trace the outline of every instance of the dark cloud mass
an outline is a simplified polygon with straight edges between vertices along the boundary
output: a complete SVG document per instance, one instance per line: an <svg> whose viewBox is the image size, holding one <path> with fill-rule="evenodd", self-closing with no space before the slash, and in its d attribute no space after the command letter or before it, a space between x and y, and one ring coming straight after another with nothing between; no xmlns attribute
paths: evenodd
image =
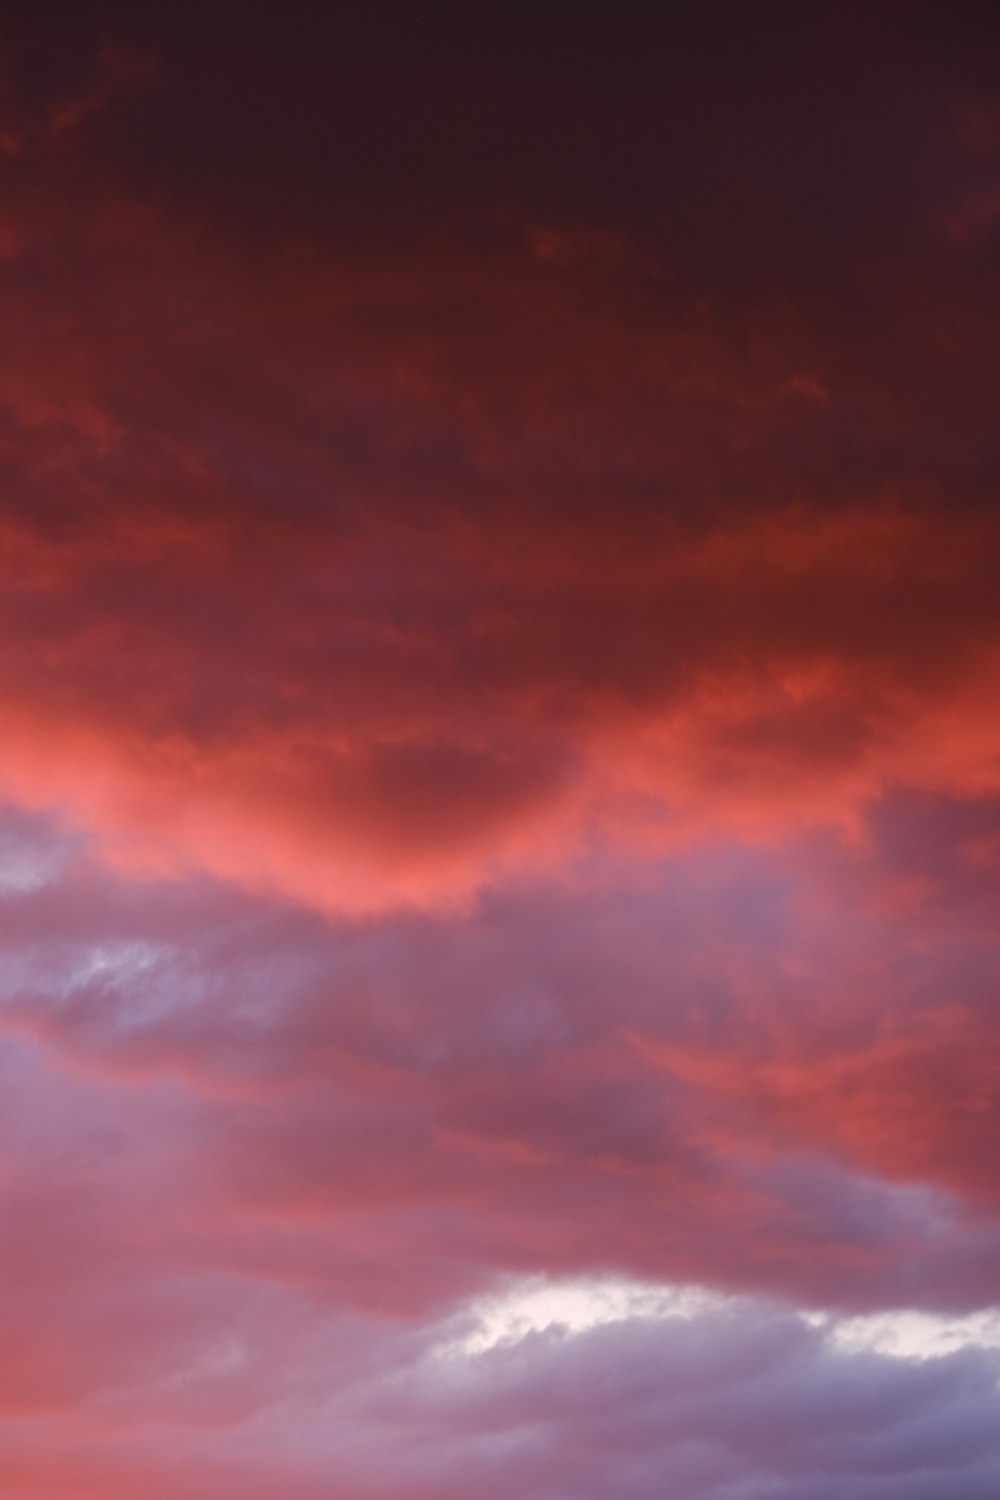
<svg viewBox="0 0 1000 1500"><path fill-rule="evenodd" d="M562 1500L993 1500L1000 1488L997 945L1000 762L997 448L1000 126L997 14L987 4L586 4L88 4L5 5L0 45L0 1466L10 1500L457 1500L471 1493Z"/></svg>

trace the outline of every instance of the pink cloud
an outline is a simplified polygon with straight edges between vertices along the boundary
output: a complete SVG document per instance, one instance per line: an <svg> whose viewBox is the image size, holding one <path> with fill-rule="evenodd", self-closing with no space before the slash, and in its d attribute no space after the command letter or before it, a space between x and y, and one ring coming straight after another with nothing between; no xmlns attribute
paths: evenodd
<svg viewBox="0 0 1000 1500"><path fill-rule="evenodd" d="M349 3L301 19L207 5L198 20L101 1L38 40L31 19L9 21L0 86L0 323L0 1325L0 1465L11 1500L466 1500L934 1500L996 1497L995 1381L999 1283L996 857L1000 843L993 216L997 137L974 22L814 17L766 48L767 26L680 16L556 22L550 7L428 8L418 37ZM701 1287L693 1315L620 1314L583 1328L539 1327L485 1349L463 1341L524 1277L550 1288ZM860 1315L959 1320L958 1350L917 1359L837 1341Z"/></svg>

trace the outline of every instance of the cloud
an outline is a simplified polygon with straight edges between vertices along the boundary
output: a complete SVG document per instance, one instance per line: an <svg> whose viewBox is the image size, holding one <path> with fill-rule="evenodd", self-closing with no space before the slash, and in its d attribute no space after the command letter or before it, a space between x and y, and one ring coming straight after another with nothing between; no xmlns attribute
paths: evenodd
<svg viewBox="0 0 1000 1500"><path fill-rule="evenodd" d="M636 1307L596 1326L571 1332L552 1325L473 1354L443 1340L467 1309L418 1334L390 1324L349 1323L285 1296L282 1303L242 1302L237 1334L207 1336L206 1314L216 1325L233 1320L225 1301L202 1311L198 1338L175 1312L169 1343L160 1345L156 1372L90 1394L103 1409L103 1435L84 1444L71 1414L42 1416L49 1455L24 1464L15 1425L3 1435L10 1472L25 1474L29 1493L89 1493L88 1483L113 1495L147 1479L166 1500L215 1481L224 1493L269 1494L278 1483L289 1494L311 1498L335 1472L338 1492L353 1497L386 1495L402 1485L416 1495L461 1494L469 1472L481 1473L488 1493L632 1495L763 1496L849 1494L864 1500L934 1492L935 1484L984 1497L996 1479L995 1353L971 1348L921 1361L838 1349L815 1327L766 1303L742 1301L644 1316ZM352 1339L353 1359L344 1360L343 1338Z"/></svg>
<svg viewBox="0 0 1000 1500"><path fill-rule="evenodd" d="M993 25L978 17L846 15L836 6L779 25L680 7L624 21L537 7L335 7L290 17L222 3L148 13L103 0L50 28L11 11L0 79L0 569L0 1433L0 1461L11 1500L400 1500L519 1494L540 1500L986 1500L997 1495L997 850L1000 845L995 388L997 115L987 74Z"/></svg>
<svg viewBox="0 0 1000 1500"><path fill-rule="evenodd" d="M4 1029L126 1108L136 1085L167 1101L188 1148L156 1170L185 1183L218 1242L256 1274L300 1279L371 1307L433 1307L451 1285L472 1288L504 1270L621 1268L639 1276L702 1281L868 1311L884 1302L966 1311L996 1299L990 1036L996 955L992 934L966 939L962 992L951 928L934 935L920 909L885 912L860 884L853 908L802 861L746 849L679 854L657 871L580 871L578 889L536 882L491 893L468 910L334 921L217 885L113 879L80 855L44 887L8 892Z"/></svg>
<svg viewBox="0 0 1000 1500"><path fill-rule="evenodd" d="M55 805L104 838L109 857L141 869L204 869L338 910L465 900L480 884L564 860L596 838L656 851L714 831L774 840L799 824L861 828L868 804L892 789L994 796L997 728L984 696L1000 650L992 579L998 542L994 521L942 471L863 477L831 448L837 422L854 422L873 458L896 443L864 410L868 396L833 387L828 413L786 391L835 355L774 313L745 351L738 321L656 300L639 316L611 272L600 270L599 299L577 262L539 260L530 241L481 255L462 249L374 265L302 252L257 265L147 206L98 196L95 201L16 206L19 276L10 295L2 386L8 492L1 542L13 582L4 603L2 788L34 806ZM45 250L65 220L74 254Z"/></svg>

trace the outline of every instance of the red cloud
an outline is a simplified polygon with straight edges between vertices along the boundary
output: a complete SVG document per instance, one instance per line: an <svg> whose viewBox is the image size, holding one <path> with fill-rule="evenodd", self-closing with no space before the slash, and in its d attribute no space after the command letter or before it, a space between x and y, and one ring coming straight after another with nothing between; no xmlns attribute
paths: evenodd
<svg viewBox="0 0 1000 1500"><path fill-rule="evenodd" d="M828 449L835 422L854 422L876 451L881 437L861 394L838 393L808 418L784 387L836 355L775 322L747 353L733 353L734 327L656 302L639 320L610 272L601 269L600 300L574 262L540 263L526 250L377 266L290 258L260 270L139 208L77 207L80 253L40 269L31 247L54 226L27 213L18 233L26 279L7 306L5 459L12 475L2 542L12 583L4 600L2 784L10 796L56 805L103 836L114 857L158 868L200 868L352 910L459 897L514 868L549 863L598 836L659 849L709 829L770 837L803 822L857 827L865 802L894 785L992 792L998 727L985 699L1000 647L993 582L999 538L989 516L904 469L873 486ZM802 492L808 475L836 501Z"/></svg>

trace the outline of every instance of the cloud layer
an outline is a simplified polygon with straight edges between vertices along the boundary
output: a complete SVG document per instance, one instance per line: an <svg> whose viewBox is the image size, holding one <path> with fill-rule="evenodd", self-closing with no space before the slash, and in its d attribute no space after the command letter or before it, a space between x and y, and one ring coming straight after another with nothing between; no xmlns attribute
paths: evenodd
<svg viewBox="0 0 1000 1500"><path fill-rule="evenodd" d="M0 1460L11 1499L372 1500L518 1493L539 1500L991 1500L999 1482L995 1321L1000 1295L997 853L1000 846L996 457L998 149L995 22L983 10L816 8L812 23L712 6L602 21L550 7L430 5L420 26L398 5L284 17L216 2L195 22L106 3L80 8L51 31L11 9L0 76L0 926ZM489 1341L482 1330L528 1287L554 1312Z"/></svg>

